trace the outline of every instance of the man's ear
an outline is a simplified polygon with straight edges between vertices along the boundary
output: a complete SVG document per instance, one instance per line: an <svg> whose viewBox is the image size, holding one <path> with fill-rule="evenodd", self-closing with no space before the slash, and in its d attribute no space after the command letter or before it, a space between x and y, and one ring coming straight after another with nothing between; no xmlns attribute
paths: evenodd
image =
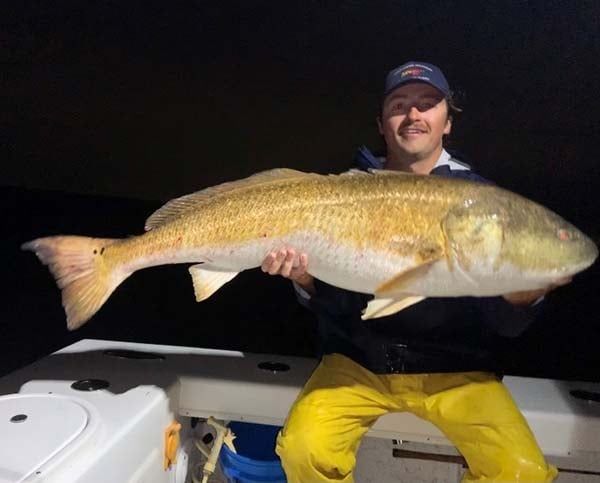
<svg viewBox="0 0 600 483"><path fill-rule="evenodd" d="M381 135L385 134L383 132L383 128L382 123L381 116L377 116L376 119L377 124L379 133Z"/></svg>
<svg viewBox="0 0 600 483"><path fill-rule="evenodd" d="M452 126L452 118L453 117L449 116L446 122L445 128L444 129L443 134L447 135L450 134Z"/></svg>

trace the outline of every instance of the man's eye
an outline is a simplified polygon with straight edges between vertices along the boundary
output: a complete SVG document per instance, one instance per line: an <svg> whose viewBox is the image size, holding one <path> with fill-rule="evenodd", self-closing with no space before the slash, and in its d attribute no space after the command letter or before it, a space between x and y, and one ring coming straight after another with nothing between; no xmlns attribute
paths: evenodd
<svg viewBox="0 0 600 483"><path fill-rule="evenodd" d="M436 104L429 102L425 102L427 103L420 103L418 108L419 110L419 111L423 112L433 108L435 105Z"/></svg>

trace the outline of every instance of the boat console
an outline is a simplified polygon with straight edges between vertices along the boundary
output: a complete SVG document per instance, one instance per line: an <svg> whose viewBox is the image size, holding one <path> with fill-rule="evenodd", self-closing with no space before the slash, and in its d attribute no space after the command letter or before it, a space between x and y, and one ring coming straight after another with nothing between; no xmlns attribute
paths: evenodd
<svg viewBox="0 0 600 483"><path fill-rule="evenodd" d="M281 426L290 407L317 363L315 359L185 347L96 340L82 340L0 379L0 482L117 482L184 483L190 480L183 465L191 456L189 439L195 425L211 417L221 421L242 421ZM552 462L564 470L559 481L568 481L568 474L577 474L577 478L600 477L600 384L506 376L504 381L530 425L542 449ZM404 457L422 456L420 464L425 472L426 455L443 456L461 471L460 458L449 442L433 425L407 413L396 413L381 417L369 432L359 465L373 473L382 462L368 460L375 452Z"/></svg>

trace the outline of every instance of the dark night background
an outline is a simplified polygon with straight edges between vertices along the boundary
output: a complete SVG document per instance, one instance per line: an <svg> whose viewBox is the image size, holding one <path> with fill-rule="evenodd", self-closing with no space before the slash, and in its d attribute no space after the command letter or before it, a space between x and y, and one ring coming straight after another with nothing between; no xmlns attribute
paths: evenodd
<svg viewBox="0 0 600 483"><path fill-rule="evenodd" d="M8 2L3 6L0 51L2 66L0 77L0 193L7 233L1 239L3 299L0 309L0 375L81 338L101 338L311 356L314 349L314 320L295 302L289 281L267 276L256 270L243 273L208 301L196 304L186 266L168 266L137 273L125 282L89 324L74 333L67 332L58 290L48 272L31 254L19 251L20 243L38 236L65 233L112 237L141 233L145 218L165 200L265 169L282 166L321 172L338 172L348 167L358 146L380 147L375 121L385 73L408 59L438 63L462 98L463 113L456 118L450 142L484 176L550 207L600 242L599 96L600 3L591 1L443 2L354 0L327 2L305 0L280 2L254 1L119 2L115 1ZM549 295L538 321L501 354L508 373L600 381L600 271L597 264L569 285Z"/></svg>

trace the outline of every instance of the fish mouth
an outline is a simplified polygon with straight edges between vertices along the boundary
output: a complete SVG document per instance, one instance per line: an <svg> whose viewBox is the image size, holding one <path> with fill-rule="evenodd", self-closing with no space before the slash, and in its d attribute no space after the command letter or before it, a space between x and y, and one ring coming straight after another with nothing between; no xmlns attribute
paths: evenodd
<svg viewBox="0 0 600 483"><path fill-rule="evenodd" d="M574 245L571 245L571 255L566 260L568 264L561 272L567 275L573 275L588 268L595 263L599 255L599 251L597 246L592 239L579 232L579 238Z"/></svg>
<svg viewBox="0 0 600 483"><path fill-rule="evenodd" d="M597 246L591 238L585 237L584 242L582 249L582 253L583 255L582 260L582 264L586 269L593 264L598 258L599 254L599 250Z"/></svg>
<svg viewBox="0 0 600 483"><path fill-rule="evenodd" d="M568 267L558 271L557 275L562 276L571 276L576 274L585 270L591 266L596 262L598 255L598 250L594 245L595 250L584 258L583 256L577 263L574 263Z"/></svg>

